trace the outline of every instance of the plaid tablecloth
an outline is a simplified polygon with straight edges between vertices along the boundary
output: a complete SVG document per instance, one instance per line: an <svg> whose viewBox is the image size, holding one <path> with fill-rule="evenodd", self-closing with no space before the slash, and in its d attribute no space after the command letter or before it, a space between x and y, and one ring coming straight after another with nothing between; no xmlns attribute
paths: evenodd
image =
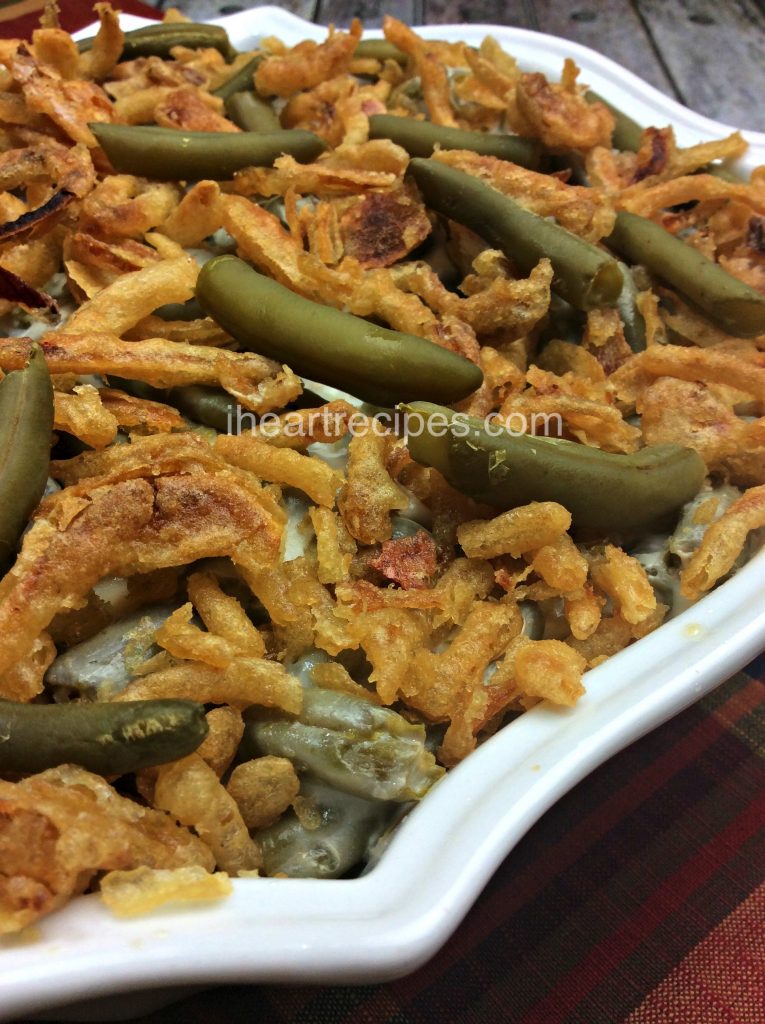
<svg viewBox="0 0 765 1024"><path fill-rule="evenodd" d="M765 1024L765 654L702 701L607 762L550 810L509 855L448 944L429 964L402 980L375 986L230 986L209 990L140 1019L142 1024L232 1024L237 1021L301 1024L677 1024ZM28 35L36 24L44 0L0 4L0 37ZM71 31L92 21L90 0L63 0L61 19ZM135 0L119 0L122 11L156 17L156 12Z"/></svg>

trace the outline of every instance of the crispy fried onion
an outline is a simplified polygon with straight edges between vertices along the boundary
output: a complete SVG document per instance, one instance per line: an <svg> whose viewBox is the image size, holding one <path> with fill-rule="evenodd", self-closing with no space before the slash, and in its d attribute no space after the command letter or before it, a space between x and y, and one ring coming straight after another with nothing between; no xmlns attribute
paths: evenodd
<svg viewBox="0 0 765 1024"><path fill-rule="evenodd" d="M553 274L549 261L543 258L527 279L515 280L508 275L506 262L502 261L501 268L492 276L481 274L480 270L487 266L487 249L473 263L477 272L464 280L460 288L467 297L463 298L443 285L437 275L426 262L407 263L395 271L395 280L399 286L418 295L437 313L451 315L465 322L478 334L488 334L502 329L504 341L526 334L546 315L550 300L550 285Z"/></svg>
<svg viewBox="0 0 765 1024"><path fill-rule="evenodd" d="M516 107L529 126L532 134L550 148L586 150L598 145L608 145L614 126L614 117L601 102L589 104L584 98L576 83L579 71L573 60L566 58L560 84L551 83L539 72L522 74L516 89Z"/></svg>
<svg viewBox="0 0 765 1024"><path fill-rule="evenodd" d="M14 306L19 306L28 311L33 311L49 316L58 316L58 307L55 301L50 295L35 288L28 284L20 277L0 264L0 300L10 303Z"/></svg>
<svg viewBox="0 0 765 1024"><path fill-rule="evenodd" d="M388 190L399 184L406 165L406 153L390 142L383 148L373 142L367 142L364 147L371 153L382 152L387 156L391 147L404 155L401 164L392 168L387 159L382 166L376 166L373 159L369 161L373 166L364 166L363 162L348 166L343 159L346 146L341 146L330 155L309 164L299 163L287 154L276 159L273 168L248 168L235 174L234 189L238 194L268 196L285 195L290 188L301 194L311 193L320 197L375 190Z"/></svg>
<svg viewBox="0 0 765 1024"><path fill-rule="evenodd" d="M74 766L60 766L15 783L0 781L0 934L20 930L64 904L71 896L83 892L98 871L139 867L170 868L198 865L210 871L215 864L211 851L200 838L175 823L168 815L119 795L105 780Z"/></svg>
<svg viewBox="0 0 765 1024"><path fill-rule="evenodd" d="M142 479L124 477L110 484L82 482L75 488L67 488L48 501L25 538L19 558L0 584L0 626L9 638L0 655L0 674L28 653L39 634L60 611L80 607L92 587L105 575L128 576L170 566L187 564L200 557L233 555L239 546L253 541L265 559L277 558L282 527L260 495L256 484L220 468L217 472L195 472ZM108 449L105 453L87 453L86 464L119 465L119 455ZM137 469L128 462L127 466L115 470L135 477ZM152 445L134 442L145 455ZM147 438L157 451L161 438ZM157 463L147 459L150 473L157 470Z"/></svg>
<svg viewBox="0 0 765 1024"><path fill-rule="evenodd" d="M560 225L589 241L596 242L611 233L616 215L611 200L601 189L569 185L552 176L535 172L494 157L480 155L467 150L443 150L433 154L434 159L479 178L492 187L515 200L521 205L542 217L554 217Z"/></svg>
<svg viewBox="0 0 765 1024"><path fill-rule="evenodd" d="M701 455L710 471L724 473L732 483L743 486L765 483L765 417L750 422L737 416L726 402L716 395L709 385L667 377L658 377L644 389L635 406L640 415L644 441L650 445L674 443L694 448Z"/></svg>
<svg viewBox="0 0 765 1024"><path fill-rule="evenodd" d="M424 206L402 189L389 192L371 192L350 202L339 217L339 227L345 254L357 260L364 269L388 266L405 257L431 234L431 225Z"/></svg>
<svg viewBox="0 0 765 1024"><path fill-rule="evenodd" d="M349 33L338 32L331 28L326 40L321 45L306 39L284 53L267 57L258 67L255 76L256 89L261 95L286 97L315 86L348 70L362 32L361 22L354 18Z"/></svg>
<svg viewBox="0 0 765 1024"><path fill-rule="evenodd" d="M765 402L765 356L754 348L738 349L734 351L722 351L717 348L703 349L673 345L656 345L633 356L611 375L610 380L619 398L626 402L634 402L655 377L674 377L682 380L721 384L752 396L760 403Z"/></svg>
<svg viewBox="0 0 765 1024"><path fill-rule="evenodd" d="M301 382L286 366L281 369L271 361L251 353L240 353L202 346L183 345L161 338L130 342L110 334L72 334L58 332L44 336L40 343L51 373L102 374L142 381L160 388L189 384L218 384L235 397L245 408L260 413L283 407L302 392ZM0 343L0 367L5 372L23 367L28 361L32 343L30 338L1 338Z"/></svg>
<svg viewBox="0 0 765 1024"><path fill-rule="evenodd" d="M70 393L59 391L54 392L54 430L64 431L78 438L93 448L101 448L111 443L116 436L118 425L116 418L102 405L98 389L90 385L79 385Z"/></svg>
<svg viewBox="0 0 765 1024"><path fill-rule="evenodd" d="M484 674L489 665L504 652L511 640L522 631L522 617L516 602L503 603L475 602L464 624L458 629L444 652L419 651L415 656L411 672L403 678L402 695L406 702L416 708L433 721L450 721L439 756L447 764L455 764L475 747L475 734L486 719L488 692L483 685Z"/></svg>
<svg viewBox="0 0 765 1024"><path fill-rule="evenodd" d="M91 122L110 122L112 118L112 105L106 93L96 84L79 80L65 82L53 68L46 65L39 65L29 51L21 46L11 62L11 72L15 80L20 86L30 111L45 114L75 143L82 143L90 149L97 148L97 140L87 125Z"/></svg>
<svg viewBox="0 0 765 1024"><path fill-rule="evenodd" d="M38 208L24 213L15 219L0 226L0 243L12 241L17 243L25 239L34 237L49 230L63 215L69 205L74 201L75 197L73 193L66 190L59 190Z"/></svg>
<svg viewBox="0 0 765 1024"><path fill-rule="evenodd" d="M699 547L681 573L681 590L688 599L696 600L710 589L731 570L742 550L750 532L765 526L765 485L760 485L744 492L706 531Z"/></svg>
<svg viewBox="0 0 765 1024"><path fill-rule="evenodd" d="M438 52L437 46L426 41L402 22L388 15L383 20L383 30L386 38L409 56L420 79L424 100L432 123L453 127L457 127L457 122L451 105L448 74Z"/></svg>
<svg viewBox="0 0 765 1024"><path fill-rule="evenodd" d="M155 309L165 303L182 303L192 297L198 273L198 267L192 258L186 256L151 264L142 269L125 274L103 289L98 295L78 308L68 321L67 331L74 334L91 332L106 333L122 336Z"/></svg>

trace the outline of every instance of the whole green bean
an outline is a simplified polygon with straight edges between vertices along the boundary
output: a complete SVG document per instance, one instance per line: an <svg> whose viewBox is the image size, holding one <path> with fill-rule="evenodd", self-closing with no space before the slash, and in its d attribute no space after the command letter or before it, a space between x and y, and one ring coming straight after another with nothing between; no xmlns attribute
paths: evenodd
<svg viewBox="0 0 765 1024"><path fill-rule="evenodd" d="M335 387L362 399L385 407L409 398L429 398L450 403L464 397L480 386L483 376L479 367L464 358L426 340L384 328L357 317L304 299L276 282L256 272L247 263L233 256L223 255L208 261L200 272L195 293L203 308L245 348L289 364L296 374Z"/></svg>
<svg viewBox="0 0 765 1024"><path fill-rule="evenodd" d="M765 296L750 286L734 277L702 253L671 234L657 223L625 211L618 213L613 231L606 243L633 264L641 264L676 290L726 332L737 337L754 337L765 333Z"/></svg>
<svg viewBox="0 0 765 1024"><path fill-rule="evenodd" d="M425 749L425 727L409 722L392 710L340 692L310 687L304 691L303 706L298 719L290 720L252 709L247 712L241 753L250 757L268 754L289 758L297 766L332 786L359 797L378 800L400 802L420 799L443 773L432 754Z"/></svg>
<svg viewBox="0 0 765 1024"><path fill-rule="evenodd" d="M26 368L8 374L0 384L0 571L5 569L14 556L16 546L32 512L42 497L47 482L53 426L53 391L50 377L42 351L35 345Z"/></svg>
<svg viewBox="0 0 765 1024"><path fill-rule="evenodd" d="M179 181L193 181L203 179L226 180L232 178L235 172L249 166L271 166L280 155L289 154L301 161L311 161L327 147L324 141L310 132L298 129L265 133L245 132L206 132L169 129L157 126L130 126L91 122L90 127L117 173L135 174L160 180Z"/></svg>
<svg viewBox="0 0 765 1024"><path fill-rule="evenodd" d="M225 101L225 110L228 118L244 131L270 133L282 131L280 121L271 103L267 100L250 91L238 91L231 94Z"/></svg>
<svg viewBox="0 0 765 1024"><path fill-rule="evenodd" d="M412 156L429 157L437 145L444 149L462 149L497 157L531 169L538 169L540 161L541 148L538 142L513 135L465 130L445 127L417 119L386 114L374 114L369 119L369 138L374 139L387 138L403 148Z"/></svg>
<svg viewBox="0 0 765 1024"><path fill-rule="evenodd" d="M599 306L616 304L624 282L616 261L606 253L556 224L529 211L475 177L435 160L415 158L410 161L409 172L420 189L427 205L444 215L472 229L491 244L500 249L525 273L530 273L542 257L549 257L554 271L553 290L578 309L586 310Z"/></svg>
<svg viewBox="0 0 765 1024"><path fill-rule="evenodd" d="M172 49L177 46L183 46L191 49L216 48L228 62L236 55L236 51L232 45L226 31L222 27L206 24L179 22L156 24L139 28L125 33L123 49L120 59L126 61L141 57L154 56L168 58ZM77 44L80 53L86 52L92 48L95 36L79 40Z"/></svg>
<svg viewBox="0 0 765 1024"><path fill-rule="evenodd" d="M674 513L700 490L707 472L703 461L696 451L673 444L645 448L628 455L608 453L583 444L555 438L513 433L498 426L487 431L484 421L422 402L403 407L409 416L408 448L415 461L437 468L454 487L476 499L505 510L534 501L556 501L570 510L576 530L598 536L628 535L652 528Z"/></svg>
<svg viewBox="0 0 765 1024"><path fill-rule="evenodd" d="M274 824L254 833L263 850L264 868L268 875L284 875L294 878L338 878L363 860L368 849L391 818L398 805L362 799L336 789L308 776L302 776L300 794L317 811L318 827L308 828L291 810Z"/></svg>
<svg viewBox="0 0 765 1024"><path fill-rule="evenodd" d="M383 62L387 60L393 60L402 65L406 64L408 60L407 54L391 43L384 39L367 39L359 41L353 57L373 59Z"/></svg>
<svg viewBox="0 0 765 1024"><path fill-rule="evenodd" d="M236 92L243 91L252 91L254 88L253 75L264 58L262 54L258 54L250 60L212 92L213 95L225 101Z"/></svg>
<svg viewBox="0 0 765 1024"><path fill-rule="evenodd" d="M589 104L601 103L610 111L614 118L615 125L612 137L612 144L615 149L623 151L637 152L640 146L642 135L644 129L631 118L593 90L588 90L585 94L585 99Z"/></svg>
<svg viewBox="0 0 765 1024"><path fill-rule="evenodd" d="M188 700L151 700L120 703L74 703L54 705L24 704L0 701L0 773L31 774L65 763L75 764L98 774L115 776L175 760L190 753L198 747L208 731L203 705Z"/></svg>

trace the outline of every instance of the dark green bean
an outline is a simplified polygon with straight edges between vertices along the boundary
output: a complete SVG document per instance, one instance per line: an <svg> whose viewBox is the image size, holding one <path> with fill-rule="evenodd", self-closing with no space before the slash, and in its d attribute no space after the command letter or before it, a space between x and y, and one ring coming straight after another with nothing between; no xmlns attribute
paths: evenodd
<svg viewBox="0 0 765 1024"><path fill-rule="evenodd" d="M612 144L615 149L623 151L637 152L640 146L643 129L639 124L600 95L592 90L588 90L585 94L586 101L591 104L601 103L610 111L616 121L612 137Z"/></svg>
<svg viewBox="0 0 765 1024"><path fill-rule="evenodd" d="M263 54L258 54L232 75L216 89L212 91L213 95L225 101L236 92L243 91L252 91L254 87L253 76L263 58Z"/></svg>
<svg viewBox="0 0 765 1024"><path fill-rule="evenodd" d="M42 351L34 346L28 364L24 369L11 372L0 382L0 570L4 570L12 559L19 539L33 510L41 499L47 482L53 426L53 394L51 380Z"/></svg>
<svg viewBox="0 0 765 1024"><path fill-rule="evenodd" d="M126 61L149 56L170 57L172 48L182 46L192 49L216 48L228 62L237 54L224 28L207 24L175 22L173 23L161 23L142 27L125 33L123 49L120 60ZM92 48L95 38L95 36L78 41L77 45L80 53L86 52Z"/></svg>
<svg viewBox="0 0 765 1024"><path fill-rule="evenodd" d="M606 253L556 224L529 211L475 177L435 160L414 158L410 161L409 171L420 189L427 205L444 215L469 227L507 255L525 273L529 273L544 256L549 258L554 269L553 290L578 309L586 310L599 306L616 304L624 282L616 261Z"/></svg>
<svg viewBox="0 0 765 1024"><path fill-rule="evenodd" d="M213 132L183 131L155 126L130 126L91 122L90 127L117 172L144 176L160 180L179 181L193 181L202 179L229 180L240 169L251 166L270 166L281 154L289 154L301 161L311 161L327 147L324 141L310 132L297 129L266 133L244 132Z"/></svg>
<svg viewBox="0 0 765 1024"><path fill-rule="evenodd" d="M163 389L157 388L145 382L127 379L114 375L109 375L108 380L110 386L121 391L140 399L166 403L169 389Z"/></svg>
<svg viewBox="0 0 765 1024"><path fill-rule="evenodd" d="M608 453L576 442L554 438L512 433L499 427L487 430L483 421L423 402L403 407L410 417L409 451L416 461L437 468L453 486L476 499L506 510L533 501L557 501L571 512L575 529L596 536L626 536L655 527L689 500L700 490L707 472L703 461L696 451L676 445L649 446L629 455Z"/></svg>
<svg viewBox="0 0 765 1024"><path fill-rule="evenodd" d="M408 59L407 54L391 43L384 39L366 39L359 42L354 53L354 57L361 58L374 59L383 62L387 60L393 60L402 65L406 65Z"/></svg>
<svg viewBox="0 0 765 1024"><path fill-rule="evenodd" d="M225 101L225 110L228 117L244 131L270 133L281 131L281 123L271 103L267 100L250 91L239 91L231 94Z"/></svg>
<svg viewBox="0 0 765 1024"><path fill-rule="evenodd" d="M199 274L196 293L203 308L245 348L289 364L295 372L312 380L336 387L359 398L385 407L408 397L439 397L440 401L451 402L467 396L482 383L481 369L461 356L418 337L400 333L303 298L252 269L246 262L227 254L207 262Z"/></svg>
<svg viewBox="0 0 765 1024"><path fill-rule="evenodd" d="M0 701L0 773L31 774L68 762L98 774L115 776L175 760L190 753L198 747L208 732L203 705L188 700L151 700L119 703L74 703L54 705L24 704Z"/></svg>
<svg viewBox="0 0 765 1024"><path fill-rule="evenodd" d="M737 337L754 337L765 333L765 296L753 288L733 276L698 250L678 239L655 222L628 212L619 212L613 232L606 243L633 264L641 264L676 290L726 332Z"/></svg>
<svg viewBox="0 0 765 1024"><path fill-rule="evenodd" d="M444 149L462 149L493 156L536 170L540 162L541 148L538 142L512 135L450 128L411 118L385 114L374 114L369 119L369 137L373 139L388 138L403 148L412 156L429 157L437 145Z"/></svg>

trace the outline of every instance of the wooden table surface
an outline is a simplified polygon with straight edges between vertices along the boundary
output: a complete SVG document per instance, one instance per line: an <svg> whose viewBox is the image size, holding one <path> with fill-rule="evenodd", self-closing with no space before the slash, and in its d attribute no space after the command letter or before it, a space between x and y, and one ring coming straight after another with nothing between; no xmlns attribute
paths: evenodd
<svg viewBox="0 0 765 1024"><path fill-rule="evenodd" d="M357 0L288 0L278 6L321 24L347 25L354 16L360 17L366 27L379 27L383 10L413 25L464 22L512 25L542 31L585 44L608 56L698 112L739 127L765 131L765 0L552 0L391 0L385 5ZM259 5L245 0L155 0L159 10L173 5L194 19L210 19Z"/></svg>

